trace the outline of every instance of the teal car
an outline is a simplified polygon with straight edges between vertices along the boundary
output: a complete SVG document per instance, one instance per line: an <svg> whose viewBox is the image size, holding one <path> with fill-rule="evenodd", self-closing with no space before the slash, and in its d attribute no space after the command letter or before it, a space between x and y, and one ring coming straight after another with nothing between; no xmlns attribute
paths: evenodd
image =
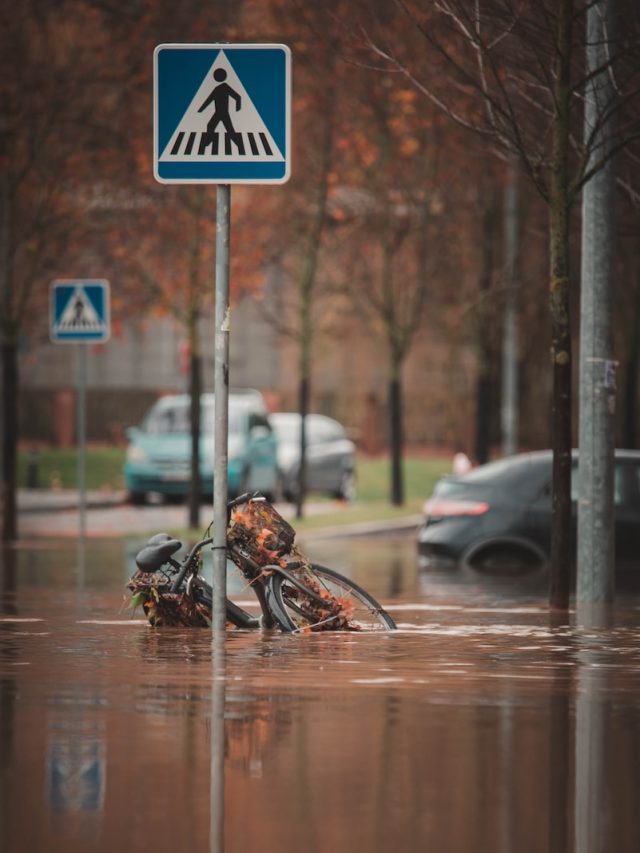
<svg viewBox="0 0 640 853"><path fill-rule="evenodd" d="M188 395L169 395L157 400L138 427L130 428L127 433L129 442L124 470L125 481L130 501L137 504L144 504L150 492L170 497L184 497L189 493L191 456L190 415L190 401ZM228 487L230 496L257 489L270 498L277 497L279 479L277 452L277 442L262 395L255 390L229 392ZM201 490L204 496L212 496L214 472L214 394L205 393L201 397L200 470Z"/></svg>

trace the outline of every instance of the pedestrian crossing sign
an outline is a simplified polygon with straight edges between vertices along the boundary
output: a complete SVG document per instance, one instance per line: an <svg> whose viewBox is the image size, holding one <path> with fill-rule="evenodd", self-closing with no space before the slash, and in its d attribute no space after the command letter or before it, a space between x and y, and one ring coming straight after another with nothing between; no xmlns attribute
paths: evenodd
<svg viewBox="0 0 640 853"><path fill-rule="evenodd" d="M110 303L109 283L103 280L59 280L52 283L50 293L50 337L53 343L104 343L110 338Z"/></svg>
<svg viewBox="0 0 640 853"><path fill-rule="evenodd" d="M161 44L154 50L154 176L161 183L275 184L287 182L290 172L290 106L291 96L290 52L288 46L273 44Z"/></svg>

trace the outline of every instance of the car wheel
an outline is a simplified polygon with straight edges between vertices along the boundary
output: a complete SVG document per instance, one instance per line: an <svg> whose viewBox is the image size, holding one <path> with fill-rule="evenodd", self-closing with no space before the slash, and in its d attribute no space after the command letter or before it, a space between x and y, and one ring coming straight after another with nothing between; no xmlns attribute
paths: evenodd
<svg viewBox="0 0 640 853"><path fill-rule="evenodd" d="M145 492L133 491L128 491L128 502L133 505L140 506L146 504L146 499L147 497Z"/></svg>
<svg viewBox="0 0 640 853"><path fill-rule="evenodd" d="M499 544L488 546L474 553L464 561L475 570L482 572L507 575L512 574L519 574L540 569L544 562L542 555L524 546L513 544Z"/></svg>
<svg viewBox="0 0 640 853"><path fill-rule="evenodd" d="M337 497L348 502L354 501L356 496L356 479L354 471L343 471L341 477L339 487L336 493Z"/></svg>

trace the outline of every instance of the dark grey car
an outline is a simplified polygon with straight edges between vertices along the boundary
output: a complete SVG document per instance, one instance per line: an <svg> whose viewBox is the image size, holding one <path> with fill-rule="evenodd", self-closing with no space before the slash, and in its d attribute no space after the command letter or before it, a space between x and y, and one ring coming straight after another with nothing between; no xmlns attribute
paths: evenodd
<svg viewBox="0 0 640 853"><path fill-rule="evenodd" d="M539 566L548 560L550 546L552 454L550 450L516 455L480 466L461 476L446 477L438 482L431 497L424 506L425 522L418 535L418 550L424 561L445 558L483 569L520 568ZM616 450L615 459L614 504L616 562L619 566L640 564L640 451ZM576 504L578 492L578 457L574 453L572 483L573 533L575 538Z"/></svg>
<svg viewBox="0 0 640 853"><path fill-rule="evenodd" d="M307 446L306 450L307 466L307 487L309 491L323 492L347 500L355 499L355 445L347 437L344 427L337 420L318 414L308 414L305 419ZM283 496L288 500L294 500L297 492L300 457L300 415L296 413L276 413L271 416L271 422L278 440L278 458Z"/></svg>

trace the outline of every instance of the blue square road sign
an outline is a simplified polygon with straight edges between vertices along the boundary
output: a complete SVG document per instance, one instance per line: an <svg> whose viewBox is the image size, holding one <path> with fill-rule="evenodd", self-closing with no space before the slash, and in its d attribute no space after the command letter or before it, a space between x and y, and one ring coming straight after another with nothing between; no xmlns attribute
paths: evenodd
<svg viewBox="0 0 640 853"><path fill-rule="evenodd" d="M102 280L93 280L75 279L53 281L50 290L50 340L55 343L104 343L110 338L110 299L109 282Z"/></svg>
<svg viewBox="0 0 640 853"><path fill-rule="evenodd" d="M275 184L287 181L290 174L291 145L290 134L291 90L290 52L288 46L273 44L161 44L154 50L154 176L161 183Z"/></svg>

